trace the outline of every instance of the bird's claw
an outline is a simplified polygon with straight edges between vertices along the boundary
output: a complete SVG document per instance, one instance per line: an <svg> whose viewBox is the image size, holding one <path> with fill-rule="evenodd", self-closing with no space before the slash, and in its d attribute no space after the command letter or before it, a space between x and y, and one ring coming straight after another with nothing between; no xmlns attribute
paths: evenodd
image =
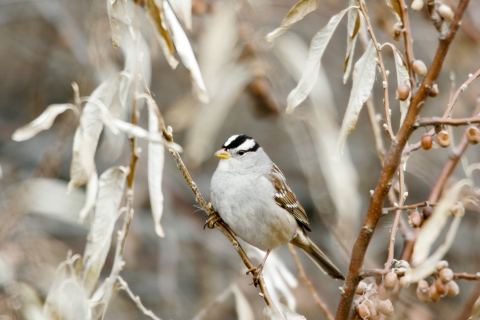
<svg viewBox="0 0 480 320"><path fill-rule="evenodd" d="M213 214L212 213L205 223L203 229L205 229L208 225L208 228L213 229L216 222L220 221L221 219L221 217L216 213Z"/></svg>
<svg viewBox="0 0 480 320"><path fill-rule="evenodd" d="M253 277L253 283L250 284L253 284L256 288L260 282L260 277L263 270L263 266L258 266L260 267L253 267L248 270L247 270L246 274L252 273Z"/></svg>

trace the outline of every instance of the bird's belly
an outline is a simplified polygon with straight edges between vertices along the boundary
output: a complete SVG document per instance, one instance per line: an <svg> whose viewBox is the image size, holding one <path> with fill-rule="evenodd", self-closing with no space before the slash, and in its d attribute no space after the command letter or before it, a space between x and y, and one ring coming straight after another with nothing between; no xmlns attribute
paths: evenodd
<svg viewBox="0 0 480 320"><path fill-rule="evenodd" d="M250 194L250 201L240 202L229 202L228 206L223 203L212 203L222 218L239 237L248 243L262 250L273 249L281 245L288 243L294 236L298 225L294 217L288 212L279 206L273 201L273 197L268 199L262 198L254 194Z"/></svg>

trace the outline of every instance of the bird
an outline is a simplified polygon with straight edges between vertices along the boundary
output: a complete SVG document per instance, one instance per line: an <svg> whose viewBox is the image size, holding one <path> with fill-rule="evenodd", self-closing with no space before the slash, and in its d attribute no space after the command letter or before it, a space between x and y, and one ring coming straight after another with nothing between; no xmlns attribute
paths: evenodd
<svg viewBox="0 0 480 320"><path fill-rule="evenodd" d="M254 270L260 275L270 252L282 245L290 243L302 249L315 263L319 268L331 277L338 280L345 280L344 275L334 264L314 243L307 234L311 229L306 212L288 185L284 175L272 161L262 147L251 137L245 134L238 134L230 136L214 155L220 159L217 167L212 177L210 187L210 202L213 208L234 233L243 240L266 253L262 263Z"/></svg>

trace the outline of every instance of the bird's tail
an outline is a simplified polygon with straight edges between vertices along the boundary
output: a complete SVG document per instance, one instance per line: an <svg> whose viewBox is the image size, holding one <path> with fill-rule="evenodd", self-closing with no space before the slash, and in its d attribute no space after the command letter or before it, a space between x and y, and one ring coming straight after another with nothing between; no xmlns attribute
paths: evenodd
<svg viewBox="0 0 480 320"><path fill-rule="evenodd" d="M333 278L339 280L345 280L345 278L341 271L337 268L319 248L304 234L299 234L290 242L303 250L304 250L307 255L315 262L320 269Z"/></svg>

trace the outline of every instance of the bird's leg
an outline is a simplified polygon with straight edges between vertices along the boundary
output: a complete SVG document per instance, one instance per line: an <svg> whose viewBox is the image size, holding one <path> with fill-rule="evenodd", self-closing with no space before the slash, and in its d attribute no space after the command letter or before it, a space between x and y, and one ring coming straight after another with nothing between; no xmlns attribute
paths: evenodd
<svg viewBox="0 0 480 320"><path fill-rule="evenodd" d="M205 229L208 225L208 228L213 229L216 222L220 221L221 219L221 218L216 211L215 213L211 214L204 225L203 229Z"/></svg>
<svg viewBox="0 0 480 320"><path fill-rule="evenodd" d="M266 254L263 260L259 266L258 267L254 267L250 269L245 273L247 274L252 273L254 276L254 280L253 284L256 286L258 285L260 276L263 270L264 265L271 251L272 250L268 249Z"/></svg>

